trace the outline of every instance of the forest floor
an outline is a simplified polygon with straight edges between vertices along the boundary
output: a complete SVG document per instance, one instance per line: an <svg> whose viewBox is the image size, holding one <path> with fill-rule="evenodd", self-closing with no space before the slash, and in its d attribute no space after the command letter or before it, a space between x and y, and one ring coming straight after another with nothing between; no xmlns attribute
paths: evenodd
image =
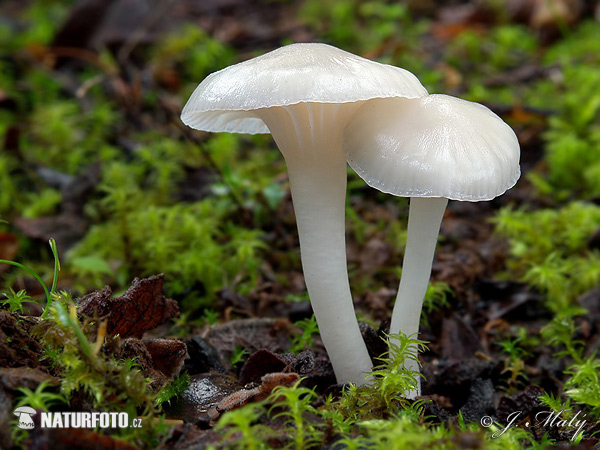
<svg viewBox="0 0 600 450"><path fill-rule="evenodd" d="M485 1L416 2L187 0L41 1L5 1L0 3L0 259L25 264L26 268L0 263L0 448L97 449L159 448L165 450L200 448L598 448L600 389L600 113L600 2L571 0ZM269 135L247 136L196 132L185 127L178 118L193 88L210 73L292 42L326 42L362 56L406 68L417 75L430 92L450 94L485 104L514 128L521 147L521 180L502 196L487 202L450 202L443 219L418 338L428 343L419 356L422 366L422 397L406 401L402 362L386 354L385 340L402 266L409 200L376 192L349 170L346 237L350 280L363 336L379 370L376 384L363 388L338 386L314 320L301 269L296 224L284 162ZM43 428L36 413L34 430L19 430L13 409L29 405L39 412L125 412L142 426L119 429Z"/></svg>

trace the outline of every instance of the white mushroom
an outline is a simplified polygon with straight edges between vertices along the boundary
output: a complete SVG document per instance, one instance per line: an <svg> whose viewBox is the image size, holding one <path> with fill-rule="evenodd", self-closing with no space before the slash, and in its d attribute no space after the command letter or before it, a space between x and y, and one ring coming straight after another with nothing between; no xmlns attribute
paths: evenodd
<svg viewBox="0 0 600 450"><path fill-rule="evenodd" d="M27 406L21 406L14 410L13 413L15 416L19 417L18 427L22 429L34 429L34 424L32 416L36 414L36 410L34 408Z"/></svg>
<svg viewBox="0 0 600 450"><path fill-rule="evenodd" d="M493 112L481 105L445 95L430 95L416 99L385 99L375 100L362 106L350 123L344 136L344 149L350 166L371 186L381 191L398 196L411 197L410 202L407 241L400 284L392 316L390 334L396 334L400 331L409 336L417 334L422 306L430 275L440 225L448 200L475 201L491 200L513 186L520 176L519 159L520 154L518 140L512 129ZM412 361L407 365L418 372L418 363ZM420 394L420 386L412 396Z"/></svg>
<svg viewBox="0 0 600 450"><path fill-rule="evenodd" d="M363 384L372 364L359 330L352 302L347 272L344 225L346 185L346 162L341 146L343 130L361 105L373 98L394 97L416 98L427 93L414 75L402 69L370 61L324 44L293 44L211 74L199 85L183 109L181 121L193 128L213 132L271 133L286 161L299 234L302 263L307 287L322 339L331 360L338 382Z"/></svg>

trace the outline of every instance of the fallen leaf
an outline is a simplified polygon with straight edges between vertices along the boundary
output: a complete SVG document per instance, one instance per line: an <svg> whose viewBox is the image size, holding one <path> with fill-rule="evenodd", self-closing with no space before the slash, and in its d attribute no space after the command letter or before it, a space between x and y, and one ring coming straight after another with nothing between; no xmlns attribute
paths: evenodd
<svg viewBox="0 0 600 450"><path fill-rule="evenodd" d="M245 385L252 382L258 382L262 377L268 373L283 371L286 367L287 363L274 353L265 349L261 349L252 354L241 368L239 377L241 383Z"/></svg>
<svg viewBox="0 0 600 450"><path fill-rule="evenodd" d="M233 368L230 361L222 355L205 339L200 336L195 336L184 341L186 345L189 358L184 361L184 370L190 375L195 375L209 372L226 374L233 373Z"/></svg>
<svg viewBox="0 0 600 450"><path fill-rule="evenodd" d="M284 373L278 372L264 375L261 379L261 385L250 389L242 389L226 397L220 401L212 412L213 420L217 418L221 413L242 407L252 401L260 401L266 399L277 386L283 386L290 387L300 380L299 374L293 373Z"/></svg>
<svg viewBox="0 0 600 450"><path fill-rule="evenodd" d="M50 385L55 386L60 385L60 381L56 378L37 368L25 367L13 367L9 368L0 368L0 383L5 389L16 390L23 387L35 390L42 382L47 381Z"/></svg>
<svg viewBox="0 0 600 450"><path fill-rule="evenodd" d="M158 326L173 317L177 317L180 312L176 300L166 298L162 292L164 275L160 274L143 279L135 278L130 288L120 297L111 298L112 292L111 288L107 286L101 290L85 296L78 300L79 314L91 318L107 318L107 331L111 336L118 335L125 337L141 337L145 332Z"/></svg>
<svg viewBox="0 0 600 450"><path fill-rule="evenodd" d="M266 349L276 353L286 351L289 347L290 343L289 338L289 330L292 324L287 320L283 319L265 318L254 318L250 319L244 319L232 320L228 322L211 326L204 330L203 337L220 352L227 357L231 357L233 355L235 348L239 346L251 354L260 349Z"/></svg>
<svg viewBox="0 0 600 450"><path fill-rule="evenodd" d="M173 377L178 375L184 363L184 361L188 356L186 344L181 341L173 339L154 339L145 342L147 349L152 357L153 367L169 377Z"/></svg>
<svg viewBox="0 0 600 450"><path fill-rule="evenodd" d="M29 335L28 330L23 329L22 325L15 316L5 311L0 311L0 367L20 367L24 366L34 368L40 365L38 354L42 351L40 345Z"/></svg>

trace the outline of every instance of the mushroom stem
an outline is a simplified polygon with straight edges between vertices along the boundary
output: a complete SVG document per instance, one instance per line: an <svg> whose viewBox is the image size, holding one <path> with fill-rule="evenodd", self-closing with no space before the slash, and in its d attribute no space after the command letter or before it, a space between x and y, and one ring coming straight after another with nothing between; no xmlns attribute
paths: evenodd
<svg viewBox="0 0 600 450"><path fill-rule="evenodd" d="M345 157L340 153L339 158L330 157L321 161L321 166L318 171L307 171L297 161L287 162L291 189L298 229L304 275L312 306L323 343L331 360L338 383L351 382L358 385L364 384L366 377L373 367L358 326L348 281L344 232L346 173Z"/></svg>
<svg viewBox="0 0 600 450"><path fill-rule="evenodd" d="M359 106L347 107L345 113L339 111L339 105L312 105L300 104L285 108L289 115L281 115L277 118L279 127L273 126L273 109L262 112L261 117L269 127L276 142L286 161L299 236L302 264L307 288L322 340L333 366L338 383L364 384L372 368L372 363L361 334L354 309L348 278L345 239L345 205L347 172L346 159L341 147L341 129L347 121L344 114L350 114Z"/></svg>
<svg viewBox="0 0 600 450"><path fill-rule="evenodd" d="M402 269L402 274L391 321L390 334L396 334L401 331L408 336L418 335L421 311L431 272L432 264L441 223L448 202L448 198L432 198L412 197L410 201L407 240ZM406 362L406 367L415 371L421 371L417 362L411 359ZM417 391L409 393L409 399L420 394L420 378L417 378L418 386Z"/></svg>

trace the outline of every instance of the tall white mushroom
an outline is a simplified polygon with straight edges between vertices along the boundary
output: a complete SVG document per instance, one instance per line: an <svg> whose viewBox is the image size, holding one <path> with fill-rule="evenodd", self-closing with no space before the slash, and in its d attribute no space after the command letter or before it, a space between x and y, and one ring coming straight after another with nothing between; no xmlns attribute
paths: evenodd
<svg viewBox="0 0 600 450"><path fill-rule="evenodd" d="M331 360L338 382L363 384L372 364L358 327L348 281L345 242L346 161L341 145L343 131L360 106L374 98L397 97L414 98L428 94L415 76L403 69L374 62L324 44L292 44L253 59L228 67L207 77L194 92L182 112L182 122L193 128L212 132L271 133L286 161L299 235L302 263L307 287L322 339Z"/></svg>
<svg viewBox="0 0 600 450"><path fill-rule="evenodd" d="M448 199L471 202L490 200L502 194L515 184L520 175L519 159L520 153L518 140L512 129L494 113L482 105L444 95L430 95L416 99L385 99L375 100L362 106L347 128L343 143L348 163L369 185L383 192L410 198L408 229L401 280L392 316L390 334L396 334L400 331L409 336L418 333L421 310L428 284L439 230ZM412 361L407 365L414 370L419 371L417 361ZM418 388L411 396L420 394L420 378Z"/></svg>

